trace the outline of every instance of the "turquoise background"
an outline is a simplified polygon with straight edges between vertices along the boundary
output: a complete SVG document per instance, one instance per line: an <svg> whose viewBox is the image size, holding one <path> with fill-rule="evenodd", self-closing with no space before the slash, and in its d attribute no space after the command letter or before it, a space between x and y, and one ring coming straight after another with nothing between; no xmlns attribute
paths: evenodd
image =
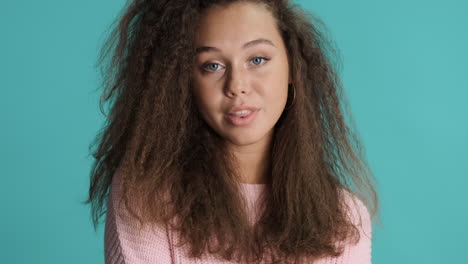
<svg viewBox="0 0 468 264"><path fill-rule="evenodd" d="M377 177L381 204L382 227L373 227L373 263L389 264L440 263L468 263L468 210L466 188L468 181L468 50L468 2L452 0L442 1L370 1L323 1L296 1L324 20L342 54L343 66L341 73L357 125L367 149L368 160ZM80 204L87 194L92 160L88 153L88 145L104 120L98 109L98 75L94 65L104 31L118 13L124 1L99 0L63 1L56 0L34 1L3 1L0 5L0 85L1 89L0 104L1 120L0 141L1 179L0 258L3 263L103 263L103 224L96 234L92 227L88 208Z"/></svg>

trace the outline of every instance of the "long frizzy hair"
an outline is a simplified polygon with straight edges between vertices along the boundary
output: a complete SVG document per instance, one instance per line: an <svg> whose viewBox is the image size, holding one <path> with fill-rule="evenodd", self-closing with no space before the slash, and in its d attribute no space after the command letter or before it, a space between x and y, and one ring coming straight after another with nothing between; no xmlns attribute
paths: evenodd
<svg viewBox="0 0 468 264"><path fill-rule="evenodd" d="M90 146L95 161L91 171L89 197L84 203L91 203L92 218L95 230L105 212L113 176L119 168L123 174L120 182L121 198L130 213L138 219L139 223L170 224L179 231L183 244L189 244L191 257L200 257L207 251L222 258L240 261L259 261L266 252L272 252L272 261L311 256L339 256L343 249L336 243L350 239L359 240L359 231L346 216L347 207L340 196L344 190L357 196L366 206L372 218L376 218L378 200L373 182L373 174L365 160L365 154L354 125L337 72L339 54L326 33L326 28L319 19L286 0L248 0L263 4L272 12L287 49L295 95L288 94L288 104L275 126L266 194L263 198L264 210L253 228L248 223L244 200L238 188L239 172L233 157L226 150L223 139L205 123L197 109L192 92L192 69L195 56L194 33L203 11L212 5L228 5L235 0L134 0L128 2L122 13L115 21L111 32L101 51L97 65L101 68L103 90L100 104L109 103L109 113L104 126Z"/></svg>

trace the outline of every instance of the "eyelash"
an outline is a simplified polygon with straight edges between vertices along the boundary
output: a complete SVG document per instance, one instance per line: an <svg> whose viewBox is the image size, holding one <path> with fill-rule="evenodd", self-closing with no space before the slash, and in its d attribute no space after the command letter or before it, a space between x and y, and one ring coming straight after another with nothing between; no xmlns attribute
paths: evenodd
<svg viewBox="0 0 468 264"><path fill-rule="evenodd" d="M259 66L264 64L270 60L270 58L262 57L260 56L258 56L253 58L249 61L254 61L252 60L257 59L259 58L264 60L264 63L260 64L254 64L255 66ZM207 66L212 65L220 65L217 63L207 63L202 67L204 71L211 73L216 71L217 70L211 71L213 70L207 70Z"/></svg>

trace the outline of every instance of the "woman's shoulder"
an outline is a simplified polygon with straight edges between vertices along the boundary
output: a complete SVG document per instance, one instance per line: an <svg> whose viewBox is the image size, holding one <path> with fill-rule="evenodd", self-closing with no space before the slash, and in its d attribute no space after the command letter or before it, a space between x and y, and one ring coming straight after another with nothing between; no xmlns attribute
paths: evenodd
<svg viewBox="0 0 468 264"><path fill-rule="evenodd" d="M369 224L370 220L370 215L369 211L367 207L361 198L357 195L349 190L342 188L340 194L341 192L341 198L349 217L351 217L354 224Z"/></svg>
<svg viewBox="0 0 468 264"><path fill-rule="evenodd" d="M347 252L346 254L349 262L356 263L364 263L369 264L371 263L372 241L372 224L370 214L368 209L364 202L355 194L348 190L343 189L342 193L345 209L347 211L347 215L354 226L358 229L359 233L359 240L352 243L348 243L345 249Z"/></svg>
<svg viewBox="0 0 468 264"><path fill-rule="evenodd" d="M170 238L167 226L163 225L152 226L146 225L141 226L139 221L129 213L123 203L120 203L121 194L119 186L122 175L122 171L118 169L113 176L109 198L107 204L107 209L104 236L105 264L121 263L121 259L125 261L124 263L150 263L149 260L153 259L157 259L163 263L170 263L171 259Z"/></svg>

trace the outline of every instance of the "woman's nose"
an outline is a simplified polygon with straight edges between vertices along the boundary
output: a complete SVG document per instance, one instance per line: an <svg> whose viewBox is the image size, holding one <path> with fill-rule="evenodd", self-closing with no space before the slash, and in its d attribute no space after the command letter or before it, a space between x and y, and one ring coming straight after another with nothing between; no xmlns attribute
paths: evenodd
<svg viewBox="0 0 468 264"><path fill-rule="evenodd" d="M228 76L226 86L226 91L228 96L231 97L235 96L239 96L239 94L248 94L249 92L248 83L247 78L248 80L247 72L240 66L238 67L233 67L229 68L228 72Z"/></svg>

